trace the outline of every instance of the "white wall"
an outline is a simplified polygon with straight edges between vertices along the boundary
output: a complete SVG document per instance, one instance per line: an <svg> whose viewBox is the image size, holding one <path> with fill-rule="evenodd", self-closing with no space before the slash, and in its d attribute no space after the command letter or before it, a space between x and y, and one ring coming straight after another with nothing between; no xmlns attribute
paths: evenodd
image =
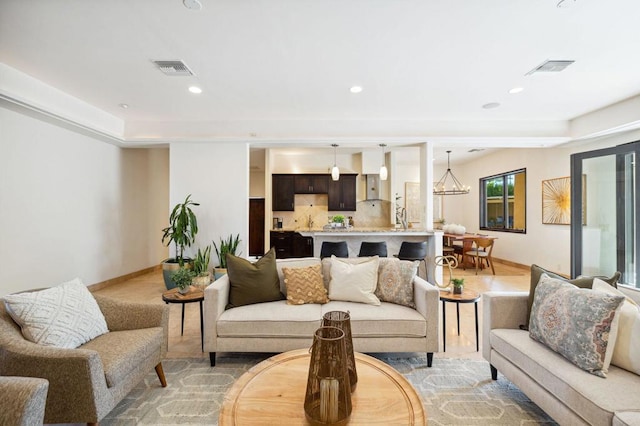
<svg viewBox="0 0 640 426"><path fill-rule="evenodd" d="M20 110L3 104L0 108L0 283L0 295L27 289L52 286L79 276L88 285L149 267L159 263L167 254L160 242L160 222L166 219L166 207L159 212L156 206L168 203L168 150L145 150L123 149L69 129Z"/></svg>
<svg viewBox="0 0 640 426"><path fill-rule="evenodd" d="M242 142L232 142L230 143L171 143L170 148L170 202L167 208L167 212L176 204L182 202L188 194L192 194L192 199L201 205L193 209L198 218L199 230L195 245L186 253L193 255L199 247L203 247L214 242L219 243L221 237L226 239L230 234L240 234L241 242L239 248L243 255L248 255L249 152L247 144ZM212 263L217 264L217 258L212 248Z"/></svg>
<svg viewBox="0 0 640 426"><path fill-rule="evenodd" d="M526 167L527 194L526 209L527 234L519 234L503 232L487 232L498 237L493 253L494 257L526 265L536 264L561 273L570 274L570 226L542 224L542 180L570 176L570 155L574 153L594 150L640 139L640 135L636 132L602 139L596 142L580 144L574 143L570 147L527 149L503 149L483 156L476 160L465 163L452 165L452 171L461 182L472 187L469 195L444 196L444 217L448 223L459 223L466 226L468 232L479 232L479 179L485 177ZM435 171L435 178L446 170L446 164Z"/></svg>
<svg viewBox="0 0 640 426"><path fill-rule="evenodd" d="M250 171L250 189L249 196L252 198L266 198L265 187L265 171Z"/></svg>

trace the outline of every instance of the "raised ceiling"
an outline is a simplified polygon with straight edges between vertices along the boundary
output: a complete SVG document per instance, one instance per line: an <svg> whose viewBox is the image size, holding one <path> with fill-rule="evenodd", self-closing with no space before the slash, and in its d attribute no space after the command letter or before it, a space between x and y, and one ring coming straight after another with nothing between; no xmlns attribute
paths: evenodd
<svg viewBox="0 0 640 426"><path fill-rule="evenodd" d="M319 0L201 0L202 10L188 10L180 0L1 0L0 5L0 62L105 111L123 122L123 142L152 143L187 140L250 140L265 146L284 143L324 144L335 139L353 145L384 142L403 144L431 140L440 145L458 144L471 147L548 146L586 135L572 132L572 120L640 94L640 31L637 24L640 8L638 0L566 0L559 9L557 0ZM183 60L196 75L189 77L169 77L160 72L151 60ZM526 74L547 59L576 61L562 72ZM194 84L204 91L196 96L186 89ZM355 84L364 87L360 94L352 94L348 89ZM483 109L486 103L500 103L499 108ZM514 87L525 88L520 94L508 93Z"/></svg>

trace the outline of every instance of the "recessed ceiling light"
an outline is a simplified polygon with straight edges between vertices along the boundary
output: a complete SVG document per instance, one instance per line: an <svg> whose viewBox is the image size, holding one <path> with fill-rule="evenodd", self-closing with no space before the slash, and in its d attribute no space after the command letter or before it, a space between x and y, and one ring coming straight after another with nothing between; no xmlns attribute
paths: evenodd
<svg viewBox="0 0 640 426"><path fill-rule="evenodd" d="M500 103L494 102L490 102L492 103L489 103L482 105L482 108L487 109L492 109L496 108L500 106Z"/></svg>
<svg viewBox="0 0 640 426"><path fill-rule="evenodd" d="M198 0L183 0L183 5L187 8L193 10L200 10L202 7L202 5L200 1Z"/></svg>
<svg viewBox="0 0 640 426"><path fill-rule="evenodd" d="M130 108L129 107L129 105L125 103L120 103L119 106L124 109Z"/></svg>
<svg viewBox="0 0 640 426"><path fill-rule="evenodd" d="M353 86L350 88L350 92L353 93L358 93L362 92L363 88L360 86Z"/></svg>
<svg viewBox="0 0 640 426"><path fill-rule="evenodd" d="M202 93L202 89L196 86L190 86L188 90L192 93L197 94L198 94Z"/></svg>
<svg viewBox="0 0 640 426"><path fill-rule="evenodd" d="M509 90L510 95L511 94L516 94L521 92L525 89L522 87L515 87Z"/></svg>

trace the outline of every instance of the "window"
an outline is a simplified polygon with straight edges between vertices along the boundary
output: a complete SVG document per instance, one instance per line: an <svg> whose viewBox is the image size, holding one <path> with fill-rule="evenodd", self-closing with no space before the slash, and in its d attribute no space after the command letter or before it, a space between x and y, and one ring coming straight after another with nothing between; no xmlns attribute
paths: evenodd
<svg viewBox="0 0 640 426"><path fill-rule="evenodd" d="M486 230L526 233L526 169L517 170L480 179L480 230Z"/></svg>

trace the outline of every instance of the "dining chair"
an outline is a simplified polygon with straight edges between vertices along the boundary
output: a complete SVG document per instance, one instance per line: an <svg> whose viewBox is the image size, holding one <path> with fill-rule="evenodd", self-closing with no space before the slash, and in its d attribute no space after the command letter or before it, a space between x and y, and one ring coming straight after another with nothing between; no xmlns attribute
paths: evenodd
<svg viewBox="0 0 640 426"><path fill-rule="evenodd" d="M491 256L493 248L494 242L494 238L484 237L478 237L473 239L473 249L465 252L465 256L469 256L473 258L475 263L476 271L476 276L478 273L478 271L481 266L483 261L487 264L487 267L491 267L493 275L495 275L495 271L493 261Z"/></svg>
<svg viewBox="0 0 640 426"><path fill-rule="evenodd" d="M326 241L322 243L320 257L323 258L327 257L331 257L331 255L335 255L336 257L345 258L349 258L348 247L346 241L332 242L328 242Z"/></svg>

